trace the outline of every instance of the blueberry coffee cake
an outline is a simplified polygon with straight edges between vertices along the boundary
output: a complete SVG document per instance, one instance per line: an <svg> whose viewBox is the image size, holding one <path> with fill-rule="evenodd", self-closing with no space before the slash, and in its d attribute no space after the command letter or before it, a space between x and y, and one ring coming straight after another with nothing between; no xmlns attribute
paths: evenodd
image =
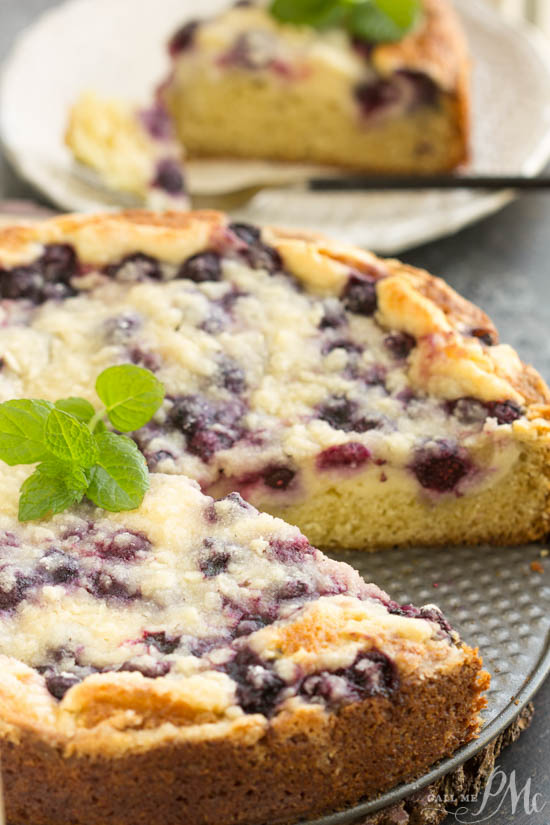
<svg viewBox="0 0 550 825"><path fill-rule="evenodd" d="M426 272L318 237L238 223L217 212L155 214L139 211L91 216L68 216L0 232L0 287L2 298L0 401L15 398L55 399L78 395L95 404L94 381L110 365L132 363L152 370L165 387L165 400L153 419L134 436L153 473L182 474L197 480L204 492L217 498L236 491L255 506L299 526L313 544L328 547L371 548L409 544L512 543L538 539L549 530L550 392L538 374L498 339L497 331L484 313Z"/></svg>
<svg viewBox="0 0 550 825"><path fill-rule="evenodd" d="M152 209L169 209L188 208L189 202L186 194L183 161L183 150L176 138L173 122L160 102L146 108L136 108L117 100L105 99L88 91L79 99L71 110L66 136L66 141L77 161L97 173L101 184L114 191L126 193L137 198L140 204Z"/></svg>
<svg viewBox="0 0 550 825"><path fill-rule="evenodd" d="M196 481L156 473L139 510L111 514L85 503L47 520L26 524L17 521L17 489L27 470L0 465L0 739L8 822L12 825L144 825L155 821L167 825L259 825L327 811L368 797L416 775L476 735L488 680L476 651L462 643L436 606L399 605L373 584L366 584L349 565L327 559L295 528L256 510L235 493L217 501L202 494Z"/></svg>
<svg viewBox="0 0 550 825"><path fill-rule="evenodd" d="M417 13L403 32L382 31L372 18L378 4L275 2L268 8L256 3L241 3L209 19L188 22L174 34L169 46L173 61L172 72L159 94L173 116L180 139L190 156L262 158L314 162L381 172L430 173L454 168L467 159L469 125L468 56L461 26L448 0L426 0L404 3L395 1L394 6L418 6Z"/></svg>

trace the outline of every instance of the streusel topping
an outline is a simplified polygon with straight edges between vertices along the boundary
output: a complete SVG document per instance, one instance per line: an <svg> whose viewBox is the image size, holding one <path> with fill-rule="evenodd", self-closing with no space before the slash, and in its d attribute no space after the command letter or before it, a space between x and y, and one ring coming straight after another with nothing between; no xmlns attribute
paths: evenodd
<svg viewBox="0 0 550 825"><path fill-rule="evenodd" d="M277 249L265 242L256 228L236 223L212 236L206 250L173 264L139 252L103 267L79 261L70 245L49 244L35 262L2 272L0 398L83 396L92 400L96 374L111 364L133 362L153 370L166 387L166 402L153 421L135 436L153 472L183 473L198 480L203 489L219 496L236 489L257 505L275 497L280 504L296 501L315 488L320 476L369 471L377 484L398 473L400 483L421 495L462 494L472 487L493 483L518 457L510 426L523 416L518 400L428 395L421 387L422 374L459 392L462 384L449 382L449 368L443 374L441 345L429 356L431 335L416 336L386 323L393 309L386 285L395 281L376 271L373 276L339 262L336 281L327 285L320 276L306 284L288 272ZM507 388L506 382L493 376L478 385ZM487 433L491 439L491 454L486 453ZM457 377L463 363L456 358ZM439 335L447 334L442 320ZM471 361L480 376L482 367Z"/></svg>

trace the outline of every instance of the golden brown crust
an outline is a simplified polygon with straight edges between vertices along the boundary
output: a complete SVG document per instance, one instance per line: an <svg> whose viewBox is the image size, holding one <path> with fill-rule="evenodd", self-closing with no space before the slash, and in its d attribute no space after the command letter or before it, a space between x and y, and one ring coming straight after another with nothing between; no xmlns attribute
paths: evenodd
<svg viewBox="0 0 550 825"><path fill-rule="evenodd" d="M460 667L428 679L404 681L394 698L378 696L342 708L337 714L323 712L319 706L304 706L291 713L280 713L269 725L264 735L248 742L228 736L196 742L171 743L168 729L165 743L140 753L113 759L71 755L33 733L23 730L18 738L1 742L8 824L17 825L138 825L157 821L172 825L191 822L195 825L250 825L259 821L286 822L302 815L317 815L358 802L422 773L430 764L454 751L477 734L479 710L486 704L480 693L487 688L488 676L482 670L478 652L465 647L466 659Z"/></svg>
<svg viewBox="0 0 550 825"><path fill-rule="evenodd" d="M498 344L498 331L486 313L450 288L443 279L433 276L425 270L416 268L396 260L388 262L392 272L411 276L418 291L440 308L453 326L465 330L481 329L490 335L494 344Z"/></svg>
<svg viewBox="0 0 550 825"><path fill-rule="evenodd" d="M374 49L372 59L375 66L384 75L400 69L417 70L431 77L448 93L457 133L455 141L449 152L448 172L470 159L470 148L469 144L471 113L470 98L470 59L466 39L456 12L447 0L424 0L425 14L424 23L415 31L398 43L381 45Z"/></svg>
<svg viewBox="0 0 550 825"><path fill-rule="evenodd" d="M372 61L380 74L389 74L400 69L416 70L424 73L431 77L445 90L459 92L463 77L467 72L469 63L467 44L459 19L449 0L423 0L424 14L420 25L404 38L398 42L379 45L372 51Z"/></svg>
<svg viewBox="0 0 550 825"><path fill-rule="evenodd" d="M337 292L343 285L351 268L377 278L379 303L383 305L378 319L383 325L407 331L421 339L441 332L447 339L435 344L443 358L442 369L452 375L464 365L476 364L476 376L463 376L463 394L490 400L513 399L528 406L550 404L550 390L537 372L530 366L523 364L511 348L484 345L479 335L488 335L494 345L499 345L498 331L485 312L459 295L440 278L396 260L385 260L358 249L326 240L312 234L272 229L266 231L266 238L277 247L285 263L295 275L316 288ZM418 369L418 383L422 384L426 378L426 358ZM437 388L424 383L424 389L439 394ZM433 359L433 342L430 341L430 359Z"/></svg>
<svg viewBox="0 0 550 825"><path fill-rule="evenodd" d="M480 309L460 296L443 281L422 270L391 260L383 260L368 252L309 233L270 228L264 230L264 239L278 249L288 270L314 290L336 293L342 289L351 268L369 274L378 280L379 323L409 332L430 345L420 346L411 366L411 379L427 392L446 397L456 397L455 391L485 400L512 399L527 406L537 404L539 411L550 404L550 391L535 369L523 364L510 347L485 345L473 332L489 334L494 344L498 344L498 333L489 317ZM221 242L229 220L223 213L211 211L151 213L145 210L130 210L117 213L90 215L69 215L34 224L0 229L0 265L7 267L27 262L40 255L41 243L72 243L83 262L102 265L119 260L125 255L140 251L174 263ZM430 336L444 336L434 345Z"/></svg>

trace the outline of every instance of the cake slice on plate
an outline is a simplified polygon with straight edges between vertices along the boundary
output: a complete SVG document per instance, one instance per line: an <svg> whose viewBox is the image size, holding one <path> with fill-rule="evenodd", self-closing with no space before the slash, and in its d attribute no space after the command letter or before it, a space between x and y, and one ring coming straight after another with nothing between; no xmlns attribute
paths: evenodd
<svg viewBox="0 0 550 825"><path fill-rule="evenodd" d="M77 394L95 402L92 388L99 371L112 364L132 362L153 370L166 387L166 401L156 417L135 436L152 471L190 476L215 498L236 490L255 506L297 524L316 546L368 548L408 544L511 543L541 539L549 530L550 392L538 374L498 339L497 331L484 313L427 272L319 237L237 223L217 212L151 214L130 212L92 216L70 216L0 232L0 293L2 297L0 400L21 397L55 399Z"/></svg>
<svg viewBox="0 0 550 825"><path fill-rule="evenodd" d="M152 111L168 111L160 137L172 139L170 120L180 143L190 157L265 159L334 165L375 172L429 174L452 169L469 159L469 67L466 43L459 22L448 0L408 0L400 29L387 19L383 28L371 21L368 31L355 18L362 7L335 3L341 16L317 21L312 4L308 4L305 17L320 25L303 25L298 5L276 2L268 6L242 2L207 19L187 21L174 35L169 43L172 65L169 77L161 84ZM150 163L159 153L158 129L151 134L151 120L129 106L84 94L72 109L66 139L76 159L97 171L107 186L139 195L145 205L155 208L159 201L159 184L151 192L150 183L159 176ZM171 183L174 173L174 146L169 147L172 172L164 175ZM418 4L419 14L410 13Z"/></svg>
<svg viewBox="0 0 550 825"><path fill-rule="evenodd" d="M184 170L184 152L176 137L173 122L160 102L145 108L134 107L117 100L102 98L90 91L80 97L71 110L66 133L66 142L75 158L84 168L97 173L97 184L115 192L120 192L134 197L139 205L154 209L182 209L190 206L186 192Z"/></svg>
<svg viewBox="0 0 550 825"><path fill-rule="evenodd" d="M327 559L295 528L257 511L235 493L217 502L201 493L197 484L181 477L156 474L139 510L113 514L84 505L45 521L23 525L17 521L17 491L28 470L1 465L2 499L0 506L0 744L8 822L20 825L136 825L156 821L172 825L252 825L319 814L351 804L418 775L476 735L488 680L476 651L463 644L436 607L400 606L373 584L366 584L350 566Z"/></svg>
<svg viewBox="0 0 550 825"><path fill-rule="evenodd" d="M374 42L360 25L345 25L345 18L336 25L312 26L283 21L301 20L298 4L274 3L268 8L252 3L241 3L208 19L187 22L172 38L173 71L159 92L176 124L178 135L190 156L261 158L329 164L385 173L432 173L456 167L468 158L469 120L468 61L466 43L457 17L448 0L421 0L420 13L411 29L395 42Z"/></svg>

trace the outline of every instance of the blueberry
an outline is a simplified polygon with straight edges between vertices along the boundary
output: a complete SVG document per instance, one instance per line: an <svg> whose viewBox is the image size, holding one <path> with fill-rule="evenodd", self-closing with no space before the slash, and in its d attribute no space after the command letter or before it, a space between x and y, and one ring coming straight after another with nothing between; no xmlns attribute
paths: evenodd
<svg viewBox="0 0 550 825"><path fill-rule="evenodd" d="M282 260L277 250L265 244L261 240L261 234L259 229L252 225L245 223L230 223L228 229L248 246L243 253L248 264L255 269L265 269L272 274L282 269Z"/></svg>
<svg viewBox="0 0 550 825"><path fill-rule="evenodd" d="M105 272L108 276L122 281L139 282L149 279L156 280L162 280L162 272L158 260L141 252L137 252L126 256L116 264L112 264L106 267Z"/></svg>
<svg viewBox="0 0 550 825"><path fill-rule="evenodd" d="M76 539L81 540L85 539L95 532L95 525L90 521L83 523L79 521L77 524L71 525L66 528L62 531L61 537L63 540L72 539Z"/></svg>
<svg viewBox="0 0 550 825"><path fill-rule="evenodd" d="M0 297L8 299L26 299L37 305L41 304L48 300L61 300L76 294L76 290L71 286L70 281L72 277L78 274L78 265L76 255L71 246L62 244L53 244L46 247L42 255L31 264L14 268L10 270L0 270Z"/></svg>
<svg viewBox="0 0 550 825"><path fill-rule="evenodd" d="M398 77L405 78L408 82L414 93L414 97L411 102L411 106L428 105L435 105L439 94L438 89L432 78L422 72L418 72L409 70L401 69L396 73Z"/></svg>
<svg viewBox="0 0 550 825"><path fill-rule="evenodd" d="M145 631L143 635L143 639L146 644L154 646L160 653L167 655L171 654L180 646L181 636L168 634L164 631L159 631L153 632Z"/></svg>
<svg viewBox="0 0 550 825"><path fill-rule="evenodd" d="M67 672L63 672L59 673L51 670L44 675L46 686L51 695L56 699L61 700L69 689L82 681L82 678L78 675Z"/></svg>
<svg viewBox="0 0 550 825"><path fill-rule="evenodd" d="M126 661L116 670L126 672L140 672L144 677L156 679L164 676L171 670L171 663L166 661L160 661L152 663L141 663L138 661Z"/></svg>
<svg viewBox="0 0 550 825"><path fill-rule="evenodd" d="M368 117L403 100L409 109L422 105L432 105L436 102L438 93L436 84L424 73L405 70L399 70L393 77L377 79L373 82L367 82L357 85L354 90L354 96L364 116Z"/></svg>
<svg viewBox="0 0 550 825"><path fill-rule="evenodd" d="M324 312L320 322L319 323L319 329L333 329L344 325L347 321L343 306L342 306L341 302L336 299L330 302L328 300L324 305Z"/></svg>
<svg viewBox="0 0 550 825"><path fill-rule="evenodd" d="M246 69L257 70L267 68L274 62L274 38L270 33L257 30L251 30L240 34L236 37L230 50L225 57L225 61L230 65L242 67Z"/></svg>
<svg viewBox="0 0 550 825"><path fill-rule="evenodd" d="M259 228L251 224L234 222L229 224L228 228L232 232L241 240L248 245L255 244L261 240L261 233Z"/></svg>
<svg viewBox="0 0 550 825"><path fill-rule="evenodd" d="M412 466L412 471L423 488L439 492L447 492L452 491L471 469L471 463L464 450L460 449L457 444L451 443L444 440L440 440L431 445L418 450Z"/></svg>
<svg viewBox="0 0 550 825"><path fill-rule="evenodd" d="M338 705L349 702L360 701L367 697L376 695L391 696L399 687L399 679L394 662L385 654L375 649L359 654L351 666L334 671L326 671L307 677L300 686L300 694L312 699L319 699L330 705Z"/></svg>
<svg viewBox="0 0 550 825"><path fill-rule="evenodd" d="M190 654L198 658L201 658L212 650L226 645L228 640L228 639L222 636L216 637L208 637L200 639L191 639L189 642L189 650Z"/></svg>
<svg viewBox="0 0 550 825"><path fill-rule="evenodd" d="M0 548L5 547L17 547L21 545L18 539L15 534L10 531L0 530Z"/></svg>
<svg viewBox="0 0 550 825"><path fill-rule="evenodd" d="M368 317L373 315L377 308L377 298L375 281L371 278L354 274L349 277L341 297L344 307L350 312Z"/></svg>
<svg viewBox="0 0 550 825"><path fill-rule="evenodd" d="M201 571L206 578L212 578L226 571L230 558L230 554L226 552L215 552L199 562L199 567Z"/></svg>
<svg viewBox="0 0 550 825"><path fill-rule="evenodd" d="M219 281L222 277L222 271L220 257L218 253L207 251L192 256L185 261L181 267L176 277L182 279L187 279L197 283L209 281Z"/></svg>
<svg viewBox="0 0 550 825"><path fill-rule="evenodd" d="M314 554L314 549L309 542L304 536L299 536L298 538L290 540L285 540L277 538L271 539L270 544L270 553L273 559L284 564L297 564L303 561L306 557Z"/></svg>
<svg viewBox="0 0 550 825"><path fill-rule="evenodd" d="M227 495L219 500L221 502L226 501L230 502L240 509L245 510L253 510L254 508L237 492L232 492Z"/></svg>
<svg viewBox="0 0 550 825"><path fill-rule="evenodd" d="M48 651L48 658L55 663L36 667L37 671L44 676L47 689L54 698L61 700L69 689L91 674L99 672L99 669L91 665L81 665L72 651L64 647Z"/></svg>
<svg viewBox="0 0 550 825"><path fill-rule="evenodd" d="M201 324L200 328L211 334L217 334L228 327L231 320L234 305L244 294L235 289L230 289L222 298L216 301L211 301L210 311L208 316L205 321Z"/></svg>
<svg viewBox="0 0 550 825"><path fill-rule="evenodd" d="M94 596L98 598L114 598L126 601L132 601L141 597L139 590L131 593L126 584L118 579L114 576L104 571L96 571L90 577L86 589Z"/></svg>
<svg viewBox="0 0 550 825"><path fill-rule="evenodd" d="M79 564L77 559L58 551L53 554L55 561L55 566L52 567L48 564L47 580L55 585L71 583L78 579L79 573Z"/></svg>
<svg viewBox="0 0 550 825"><path fill-rule="evenodd" d="M133 346L128 350L128 354L130 362L143 367L153 372L158 371L161 365L161 361L160 356L156 353L145 350L139 346Z"/></svg>
<svg viewBox="0 0 550 825"><path fill-rule="evenodd" d="M150 467L155 467L162 461L169 459L174 461L174 455L166 450L158 450L152 455L148 458L148 462L150 465Z"/></svg>
<svg viewBox="0 0 550 825"><path fill-rule="evenodd" d="M344 468L355 469L365 464L370 456L369 450L361 444L357 442L349 442L344 444L338 445L328 448L321 452L317 458L317 467L322 470L336 468Z"/></svg>
<svg viewBox="0 0 550 825"><path fill-rule="evenodd" d="M377 428L381 422L377 420L363 416L359 411L358 404L344 396L332 396L317 408L317 417L326 422L335 429L347 432L365 432L371 429Z"/></svg>
<svg viewBox="0 0 550 825"><path fill-rule="evenodd" d="M142 318L135 314L128 312L110 318L106 320L103 327L106 340L113 343L123 343L141 327L142 323Z"/></svg>
<svg viewBox="0 0 550 825"><path fill-rule="evenodd" d="M231 313L233 309L236 302L241 298L246 297L249 293L244 292L239 290L235 288L232 288L223 295L219 302L223 310L227 313Z"/></svg>
<svg viewBox="0 0 550 825"><path fill-rule="evenodd" d="M173 125L169 114L164 106L158 100L150 107L139 112L140 118L144 126L152 137L159 140L168 140L172 138L173 134Z"/></svg>
<svg viewBox="0 0 550 825"><path fill-rule="evenodd" d="M234 432L218 432L214 430L199 430L188 440L187 447L190 453L197 456L207 464L216 453L231 448L235 442L240 437L238 433Z"/></svg>
<svg viewBox="0 0 550 825"><path fill-rule="evenodd" d="M414 337L404 332L394 332L384 338L384 345L395 358L401 360L407 358L411 351L416 345L416 341Z"/></svg>
<svg viewBox="0 0 550 825"><path fill-rule="evenodd" d="M180 163L176 158L165 158L160 160L157 164L155 176L152 182L152 186L156 187L174 196L183 193L184 189L184 179Z"/></svg>
<svg viewBox="0 0 550 825"><path fill-rule="evenodd" d="M415 400L416 400L416 396L413 391L410 387L406 387L395 396L397 400L398 400L406 407Z"/></svg>
<svg viewBox="0 0 550 825"><path fill-rule="evenodd" d="M41 259L41 264L44 278L46 282L57 282L67 285L72 277L78 273L78 268L76 256L74 249L70 245L64 244L51 244L46 247Z"/></svg>
<svg viewBox="0 0 550 825"><path fill-rule="evenodd" d="M521 407L515 402L511 400L506 400L504 401L490 402L486 404L489 416L497 419L498 423L502 425L511 423L521 417L523 413Z"/></svg>
<svg viewBox="0 0 550 825"><path fill-rule="evenodd" d="M144 534L126 530L122 530L105 539L96 540L95 545L96 551L100 558L105 559L114 559L121 560L126 562L135 560L137 556L141 556L151 549L151 544L148 538Z"/></svg>
<svg viewBox="0 0 550 825"><path fill-rule="evenodd" d="M251 615L240 620L234 631L234 636L237 637L247 636L267 625L267 623L264 617Z"/></svg>
<svg viewBox="0 0 550 825"><path fill-rule="evenodd" d="M193 435L202 427L210 426L215 419L214 406L204 396L196 395L189 395L176 398L168 415L171 424L185 435L189 437Z"/></svg>
<svg viewBox="0 0 550 825"><path fill-rule="evenodd" d="M277 592L276 598L279 600L284 601L300 598L302 599L310 592L310 588L307 582L297 579L299 580L290 581L281 587Z"/></svg>
<svg viewBox="0 0 550 825"><path fill-rule="evenodd" d="M218 520L218 509L217 505L222 502L229 502L234 505L234 509L241 509L250 511L254 509L248 502L244 500L238 492L232 492L216 501L214 501L205 508L205 517L207 522L212 523L216 523Z"/></svg>
<svg viewBox="0 0 550 825"><path fill-rule="evenodd" d="M456 416L459 421L466 425L471 425L485 421L488 415L488 411L486 405L476 399L468 397L464 397L454 401L450 402L447 406L448 411Z"/></svg>
<svg viewBox="0 0 550 825"><path fill-rule="evenodd" d="M262 472L261 477L265 485L273 489L282 490L286 490L291 484L296 474L295 471L288 467L284 466L270 465Z"/></svg>
<svg viewBox="0 0 550 825"><path fill-rule="evenodd" d="M168 46L169 53L174 57L183 51L187 50L193 45L198 28L200 24L198 20L192 20L185 24L177 30L170 40Z"/></svg>
<svg viewBox="0 0 550 825"><path fill-rule="evenodd" d="M367 369L362 377L364 382L368 386L385 386L386 374L386 369L381 365L373 365Z"/></svg>
<svg viewBox="0 0 550 825"><path fill-rule="evenodd" d="M356 402L352 401L344 396L333 396L317 408L317 417L326 422L335 429L340 429L345 431L349 431L353 430L353 423L357 414L358 406Z"/></svg>
<svg viewBox="0 0 550 825"><path fill-rule="evenodd" d="M412 604L400 605L396 602L390 601L387 605L388 612L395 615L418 619L425 619L433 622L439 625L442 631L449 636L452 629L450 624L442 613L438 609L425 607L419 608Z"/></svg>
<svg viewBox="0 0 550 825"><path fill-rule="evenodd" d="M368 117L377 112L399 101L402 93L398 85L390 79L379 79L373 82L364 82L357 85L354 89L354 96L364 116Z"/></svg>
<svg viewBox="0 0 550 825"><path fill-rule="evenodd" d="M199 395L193 395L176 398L169 413L169 419L172 425L186 436L189 451L207 461L219 450L228 449L238 440L242 437L244 431L239 422L244 413L244 405L238 401L214 401Z"/></svg>
<svg viewBox="0 0 550 825"><path fill-rule="evenodd" d="M492 331L485 328L474 328L470 330L470 335L478 339L488 346L492 346L496 343L494 335Z"/></svg>
<svg viewBox="0 0 550 825"><path fill-rule="evenodd" d="M286 686L284 682L272 669L269 663L263 663L255 653L245 648L237 652L232 660L221 668L237 685L237 699L238 703L246 713L252 714L259 713L269 718L275 710L277 705L281 699L281 694Z"/></svg>
<svg viewBox="0 0 550 825"><path fill-rule="evenodd" d="M245 373L242 367L234 360L228 356L220 356L218 370L218 380L221 385L230 392L236 395L241 394L246 387L246 382Z"/></svg>
<svg viewBox="0 0 550 825"><path fill-rule="evenodd" d="M325 342L322 347L322 354L326 355L336 349L342 349L351 355L360 355L363 351L363 347L359 344L347 339L336 339L334 340Z"/></svg>
<svg viewBox="0 0 550 825"><path fill-rule="evenodd" d="M522 408L515 402L510 400L491 402L482 402L474 398L466 397L454 401L448 402L446 406L449 413L455 415L462 423L471 424L483 421L488 417L496 418L500 425L509 424L521 417L523 414Z"/></svg>
<svg viewBox="0 0 550 825"><path fill-rule="evenodd" d="M253 269L264 269L271 274L282 270L283 265L282 260L277 250L265 244L261 244L250 247L246 256L248 262Z"/></svg>
<svg viewBox="0 0 550 825"><path fill-rule="evenodd" d="M30 588L39 584L41 579L26 576L18 572L15 575L15 584L9 589L0 586L0 611L14 609L25 599Z"/></svg>

